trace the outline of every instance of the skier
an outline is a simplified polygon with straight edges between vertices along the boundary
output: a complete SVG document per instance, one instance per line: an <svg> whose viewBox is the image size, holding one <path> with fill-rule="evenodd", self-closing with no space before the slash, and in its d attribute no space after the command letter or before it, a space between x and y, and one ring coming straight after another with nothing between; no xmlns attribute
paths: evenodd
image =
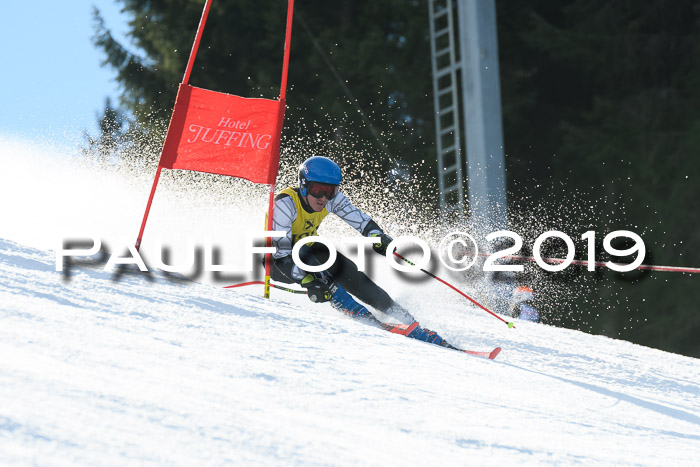
<svg viewBox="0 0 700 467"><path fill-rule="evenodd" d="M333 265L323 272L308 273L295 264L292 258L292 247L302 238L318 235L317 230L323 219L330 213L335 214L364 236L373 237L376 241L372 248L379 254L386 255L387 247L392 240L369 216L357 208L338 190L342 179L342 172L338 165L330 159L322 156L314 156L303 162L298 173L299 187L288 187L276 196L273 219L273 230L286 232L286 236L274 239L273 244L277 251L272 256L271 279L285 283L298 283L307 290L309 299L314 303L330 302L333 307L351 316L399 334L450 348L454 348L433 331L421 328L408 311L397 303L381 288L357 268L356 264L339 252ZM299 256L303 263L312 266L324 264L329 258L329 248L319 243L307 243L299 249ZM374 308L400 321L405 326L398 326L381 323L369 310L354 299L353 295Z"/></svg>

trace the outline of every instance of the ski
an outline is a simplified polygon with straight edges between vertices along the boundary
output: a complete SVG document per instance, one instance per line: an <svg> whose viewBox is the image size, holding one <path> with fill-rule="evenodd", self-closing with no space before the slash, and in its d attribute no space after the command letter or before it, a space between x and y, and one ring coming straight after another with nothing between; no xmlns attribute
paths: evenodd
<svg viewBox="0 0 700 467"><path fill-rule="evenodd" d="M383 329L396 334L407 336L420 325L417 321L409 325L401 324L382 323ZM500 346L490 351L478 351L466 350L448 346L448 348L462 352L471 355L488 358L492 360L496 358L501 351Z"/></svg>
<svg viewBox="0 0 700 467"><path fill-rule="evenodd" d="M461 350L461 351L470 355L473 355L488 358L492 360L496 358L500 352L502 348L498 347L490 351L486 351L482 352L482 351Z"/></svg>
<svg viewBox="0 0 700 467"><path fill-rule="evenodd" d="M400 324L382 323L382 328L392 333L399 334L405 336L407 336L420 325L417 321L409 325L404 324Z"/></svg>

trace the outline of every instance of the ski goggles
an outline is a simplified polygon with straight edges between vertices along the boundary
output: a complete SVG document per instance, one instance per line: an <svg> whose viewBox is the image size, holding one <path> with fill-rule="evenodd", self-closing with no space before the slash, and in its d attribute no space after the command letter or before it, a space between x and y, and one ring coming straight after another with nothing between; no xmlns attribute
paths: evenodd
<svg viewBox="0 0 700 467"><path fill-rule="evenodd" d="M329 200L333 199L338 193L338 185L332 185L316 182L308 182L306 189L307 194L319 199L325 196Z"/></svg>

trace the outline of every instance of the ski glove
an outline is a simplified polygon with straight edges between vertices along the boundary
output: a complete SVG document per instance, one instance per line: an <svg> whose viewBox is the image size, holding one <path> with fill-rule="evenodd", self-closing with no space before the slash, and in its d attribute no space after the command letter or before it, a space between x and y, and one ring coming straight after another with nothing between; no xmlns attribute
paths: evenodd
<svg viewBox="0 0 700 467"><path fill-rule="evenodd" d="M337 285L325 275L318 277L312 274L308 274L301 280L301 286L307 289L307 295L310 300L315 303L323 303L331 300L336 289L337 289Z"/></svg>
<svg viewBox="0 0 700 467"><path fill-rule="evenodd" d="M373 246L374 251L384 256L386 256L388 245L394 240L383 232L375 231L371 233L370 232L369 237L381 240L381 243L374 243Z"/></svg>

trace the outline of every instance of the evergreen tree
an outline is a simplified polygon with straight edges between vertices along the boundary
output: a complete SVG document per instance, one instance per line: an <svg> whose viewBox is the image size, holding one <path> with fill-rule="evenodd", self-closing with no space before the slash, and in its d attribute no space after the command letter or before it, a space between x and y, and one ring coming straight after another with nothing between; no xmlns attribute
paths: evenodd
<svg viewBox="0 0 700 467"><path fill-rule="evenodd" d="M290 140L305 140L307 150L319 152L333 150L319 141L328 140L354 152L353 156L378 161L385 169L397 158L411 163L427 159L430 153L433 133L427 10L422 1L344 1L332 3L316 0L297 3L292 41L285 135ZM124 89L120 105L143 127L162 129L170 114L189 54L204 2L177 0L121 0L123 12L129 16L129 36L135 51L118 42L106 27L98 11L94 12L96 24L95 45L106 53L105 63L117 70L117 80ZM190 85L250 97L275 98L279 96L287 1L277 0L264 5L250 0L213 2L191 78ZM357 100L351 103L348 91Z"/></svg>
<svg viewBox="0 0 700 467"><path fill-rule="evenodd" d="M118 152L120 145L124 143L125 137L125 120L119 111L112 106L111 100L108 96L105 101L105 108L102 115L98 120L98 135L94 137L87 132L84 132L84 136L87 146L83 148L83 152L86 156L102 165L108 165L112 158L118 157Z"/></svg>
<svg viewBox="0 0 700 467"><path fill-rule="evenodd" d="M700 265L700 221L695 203L700 193L700 164L693 155L698 151L699 47L698 11L695 1L678 1L671 5L661 0L644 2L589 0L572 0L565 2L500 2L499 21L508 20L508 28L500 28L504 90L506 143L509 156L510 193L534 201L565 205L567 196L551 188L560 186L577 195L579 202L597 206L592 219L575 218L572 223L602 233L624 228L641 234L658 264ZM612 308L591 329L649 345L700 355L696 334L700 328L697 294L691 293L690 278L661 272L635 282L594 289L600 302Z"/></svg>

